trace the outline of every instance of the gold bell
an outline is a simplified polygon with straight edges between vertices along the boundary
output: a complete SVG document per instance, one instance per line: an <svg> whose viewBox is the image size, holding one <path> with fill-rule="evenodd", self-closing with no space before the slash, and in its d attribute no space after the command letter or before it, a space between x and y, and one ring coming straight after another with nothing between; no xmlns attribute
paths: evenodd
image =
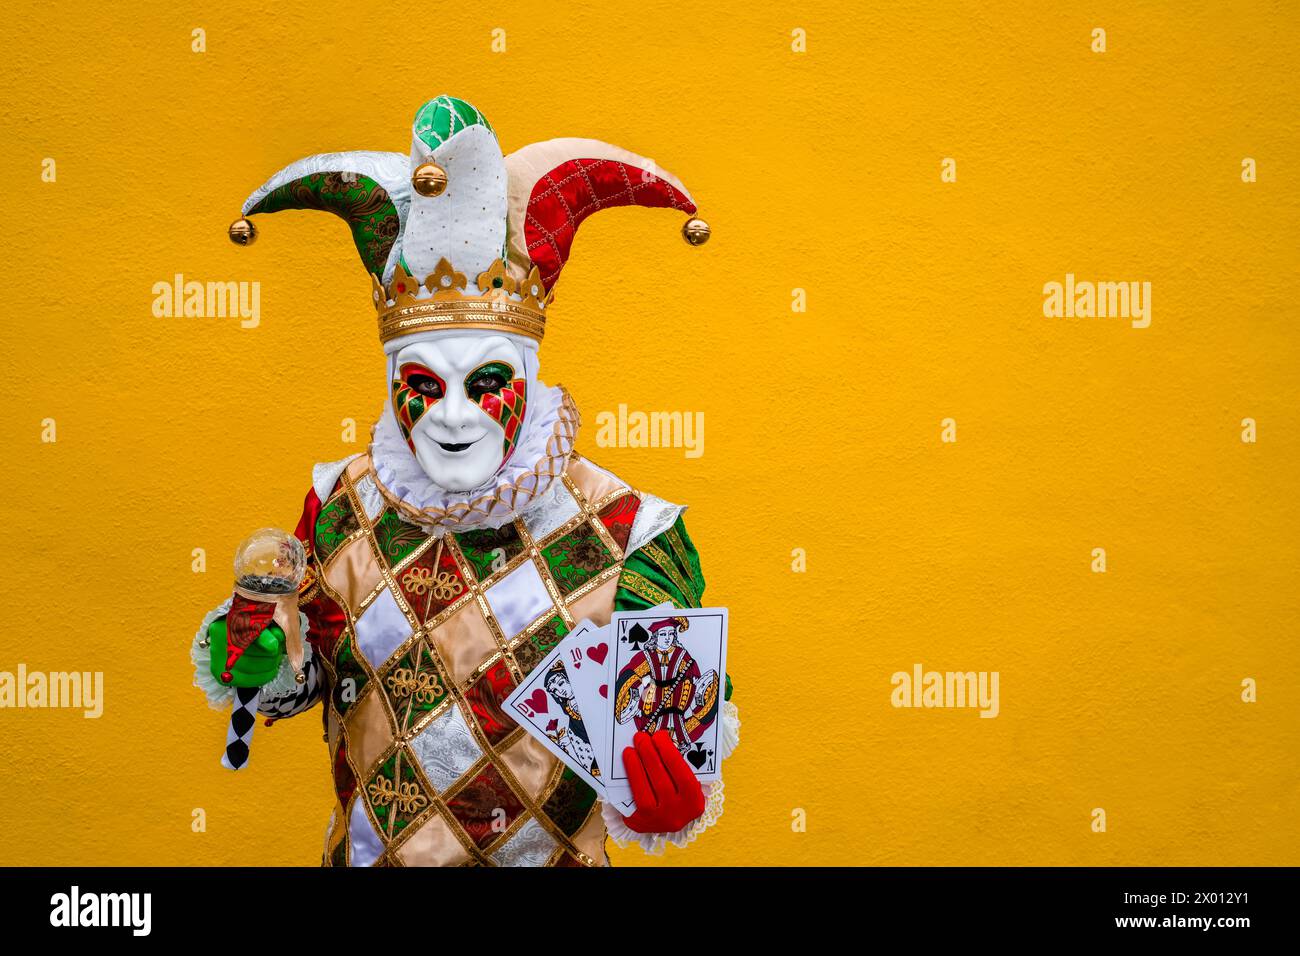
<svg viewBox="0 0 1300 956"><path fill-rule="evenodd" d="M694 217L687 220L682 227L682 234L686 242L693 246L700 246L707 242L711 235L711 229L706 221Z"/></svg>
<svg viewBox="0 0 1300 956"><path fill-rule="evenodd" d="M436 163L426 162L416 168L412 175L412 187L420 195L426 197L435 197L440 195L445 191L448 181L446 171Z"/></svg>
<svg viewBox="0 0 1300 956"><path fill-rule="evenodd" d="M231 224L228 230L229 239L237 245L246 246L250 245L256 240L257 234L256 226L249 219L241 217Z"/></svg>
<svg viewBox="0 0 1300 956"><path fill-rule="evenodd" d="M295 682L300 685L306 683L306 677L304 673L298 670L295 674Z"/></svg>

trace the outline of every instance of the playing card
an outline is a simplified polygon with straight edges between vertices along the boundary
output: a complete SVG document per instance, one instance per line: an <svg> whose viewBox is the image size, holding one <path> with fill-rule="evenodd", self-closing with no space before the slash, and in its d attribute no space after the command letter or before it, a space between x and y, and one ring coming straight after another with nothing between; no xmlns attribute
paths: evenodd
<svg viewBox="0 0 1300 956"><path fill-rule="evenodd" d="M557 645L558 656L564 663L595 752L596 763L602 768L602 782L607 776L607 768L612 765L614 759L608 751L609 740L599 732L605 722L609 704L609 685L608 666L613 649L608 628L595 626L585 619ZM619 810L626 815L635 808L629 794L621 799L613 801ZM602 789L602 798L610 799Z"/></svg>
<svg viewBox="0 0 1300 956"><path fill-rule="evenodd" d="M588 620L583 620L558 644L559 657L564 663L579 706L588 719L593 737L592 744L597 747L597 756L603 740L596 740L609 695L606 661L612 648L606 628L597 627Z"/></svg>
<svg viewBox="0 0 1300 956"><path fill-rule="evenodd" d="M573 653L575 649L587 650L579 645L590 631L597 630L589 621L583 621L533 669L506 699L505 707L518 723L591 786L603 795L605 768L597 755L597 746L593 746L593 735L598 740L604 709L596 713L585 711L577 693L578 685L592 690L593 680L588 676L596 671L594 682L596 695L604 674L601 663Z"/></svg>
<svg viewBox="0 0 1300 956"><path fill-rule="evenodd" d="M720 779L718 748L721 730L720 710L724 691L728 610L724 608L680 609L659 607L643 611L615 613L608 628L613 650L607 664L609 707L603 715L601 733L607 743L599 751L610 755L604 780L610 800L625 803L631 792L621 755L637 731L667 731L701 783Z"/></svg>
<svg viewBox="0 0 1300 956"><path fill-rule="evenodd" d="M584 619L558 645L559 656L565 663L585 725L589 730L597 764L600 768L610 768L617 760L621 765L622 755L610 754L610 739L599 731L605 724L608 710L612 643L608 626L598 627ZM601 792L602 799L612 803L625 817L635 811L635 803L629 790L614 796L606 789ZM658 605L654 610L672 609L671 602ZM607 780L608 772L603 771L601 780Z"/></svg>
<svg viewBox="0 0 1300 956"><path fill-rule="evenodd" d="M608 719L609 695L608 689L613 680L613 656L607 654L602 680L604 690L599 692L599 702L593 702L592 711L593 719L598 712L601 720L596 726L604 730ZM604 799L613 805L625 817L635 812L636 806L629 787L625 786L612 790L608 787L608 779ZM599 752L602 756L603 765L612 768L616 762L622 767L622 752L613 753L609 749L612 745L612 738L602 732L597 732ZM612 645L612 628L608 625L600 629L600 640ZM671 610L674 605L670 602L664 602L648 610L647 613Z"/></svg>

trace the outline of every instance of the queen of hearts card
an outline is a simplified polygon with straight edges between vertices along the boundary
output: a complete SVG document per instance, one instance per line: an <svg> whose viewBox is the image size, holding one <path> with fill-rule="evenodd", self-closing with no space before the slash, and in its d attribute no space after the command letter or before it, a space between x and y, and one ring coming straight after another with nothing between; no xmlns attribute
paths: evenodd
<svg viewBox="0 0 1300 956"><path fill-rule="evenodd" d="M558 706L559 715L546 726L547 736L576 763L594 778L600 778L601 772L588 731L579 708L575 692L562 659L557 658L546 672L543 685L547 693Z"/></svg>

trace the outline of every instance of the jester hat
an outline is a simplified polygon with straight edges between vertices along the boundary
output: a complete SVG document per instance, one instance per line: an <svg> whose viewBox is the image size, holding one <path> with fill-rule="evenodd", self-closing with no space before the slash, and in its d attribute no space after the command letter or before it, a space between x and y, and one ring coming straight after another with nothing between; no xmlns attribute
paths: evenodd
<svg viewBox="0 0 1300 956"><path fill-rule="evenodd" d="M249 216L289 209L321 209L347 221L357 250L371 279L381 341L390 352L404 336L444 329L479 329L520 334L539 342L544 333L546 311L580 225L594 211L619 206L669 207L686 213L682 234L692 246L708 241L709 231L682 183L650 160L594 139L564 138L535 143L503 156L493 128L475 106L444 94L424 104L415 114L410 154L364 151L317 154L286 166L250 195L228 235L239 245L251 244L258 233Z"/></svg>

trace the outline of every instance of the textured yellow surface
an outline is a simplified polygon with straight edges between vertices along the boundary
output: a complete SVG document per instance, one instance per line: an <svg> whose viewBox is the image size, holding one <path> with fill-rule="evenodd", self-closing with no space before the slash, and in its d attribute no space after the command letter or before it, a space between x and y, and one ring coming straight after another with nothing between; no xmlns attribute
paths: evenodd
<svg viewBox="0 0 1300 956"><path fill-rule="evenodd" d="M218 768L225 721L191 688L187 648L200 615L228 592L232 549L255 526L294 523L313 463L362 450L339 439L350 417L363 444L385 388L366 281L342 224L317 212L263 216L256 246L236 249L224 235L244 196L283 164L318 150L405 149L413 110L439 91L465 97L486 112L508 150L549 136L596 136L653 157L688 183L715 231L708 247L688 249L665 211L606 212L583 225L542 352L544 378L570 387L587 421L578 448L640 487L688 505L713 601L732 608L731 670L744 724L742 747L726 766L727 809L718 827L668 864L1298 864L1297 405L1297 13L1293 4L1097 3L1072 13L1044 3L864 5L673 5L639 0L559 13L553 5L161 4L18 4L0 38L5 209L1 447L6 451L0 669L103 670L107 701L99 721L65 710L0 710L0 864L315 864L332 797L317 713L257 732L251 769L237 777ZM999 671L1002 713L892 708L890 675L920 662L928 669ZM706 452L595 447L595 415L618 407L705 413ZM1065 278L1152 282L1153 322L1044 318L1042 286ZM174 277L261 282L261 323L154 317L151 288ZM1241 419L1258 421L1258 443L1241 442ZM191 572L193 548L207 549L207 573ZM956 420L957 443L940 442L942 419ZM1241 701L1242 679L1258 681L1258 702ZM1091 572L1093 548L1106 549L1107 573ZM943 158L956 159L957 181L940 182ZM792 550L806 549L807 572L791 572ZM1245 157L1257 160L1258 182L1241 181ZM807 312L791 311L793 289L806 289ZM193 29L206 30L206 53L191 52ZM790 50L794 29L806 30L807 53ZM1091 51L1095 27L1106 29L1107 52ZM45 418L56 420L57 442L40 441Z"/></svg>

